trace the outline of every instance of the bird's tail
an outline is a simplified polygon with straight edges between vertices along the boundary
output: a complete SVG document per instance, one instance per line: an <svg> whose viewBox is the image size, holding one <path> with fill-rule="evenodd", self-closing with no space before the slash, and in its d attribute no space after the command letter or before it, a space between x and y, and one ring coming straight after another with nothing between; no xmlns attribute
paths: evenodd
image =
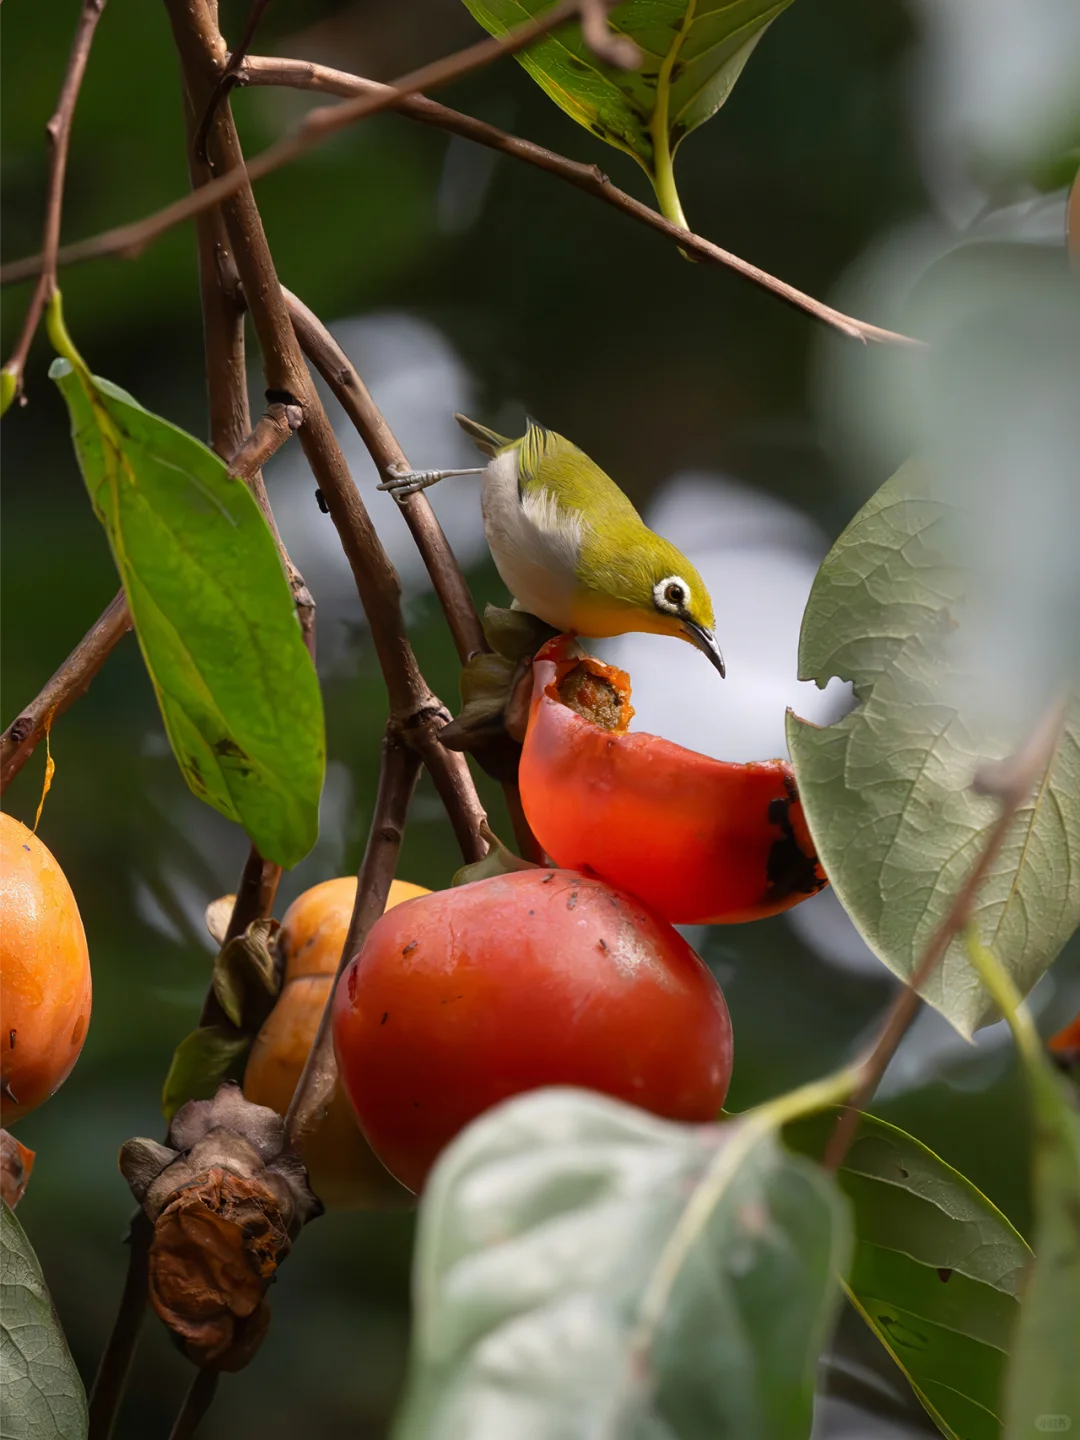
<svg viewBox="0 0 1080 1440"><path fill-rule="evenodd" d="M497 433L459 413L455 413L454 418L482 452L493 457L514 444L512 440Z"/></svg>

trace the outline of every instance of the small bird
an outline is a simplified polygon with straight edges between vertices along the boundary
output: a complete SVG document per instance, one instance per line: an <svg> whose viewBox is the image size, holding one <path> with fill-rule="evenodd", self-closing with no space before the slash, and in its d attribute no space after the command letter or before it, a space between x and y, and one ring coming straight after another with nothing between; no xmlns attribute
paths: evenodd
<svg viewBox="0 0 1080 1440"><path fill-rule="evenodd" d="M484 468L395 472L378 487L400 496L419 491L451 475L482 474L482 511L485 535L497 568L517 606L560 630L597 638L638 631L670 635L695 645L724 677L725 664L715 637L712 601L695 567L675 546L649 529L619 487L573 443L529 419L524 437L512 441L457 413L454 417L490 461Z"/></svg>

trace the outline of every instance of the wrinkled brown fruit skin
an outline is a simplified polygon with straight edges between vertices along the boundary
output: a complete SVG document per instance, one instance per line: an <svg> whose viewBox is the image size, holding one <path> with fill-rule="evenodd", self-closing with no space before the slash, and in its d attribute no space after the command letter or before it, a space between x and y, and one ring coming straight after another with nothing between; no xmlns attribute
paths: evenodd
<svg viewBox="0 0 1080 1440"><path fill-rule="evenodd" d="M198 1365L233 1371L243 1368L255 1353L269 1325L270 1309L265 1297L266 1285L291 1247L275 1195L264 1185L215 1167L202 1176L199 1182L179 1191L158 1218L149 1257L150 1301L157 1314L179 1340L189 1358Z"/></svg>
<svg viewBox="0 0 1080 1440"><path fill-rule="evenodd" d="M287 910L276 942L284 964L283 988L277 1002L254 1042L244 1077L244 1095L250 1100L285 1114L297 1084L330 993L349 924L356 891L356 877L343 877L318 884L301 895ZM396 1208L410 1206L416 1202L377 1159L358 1128L351 1105L337 1088L321 1125L305 1142L303 1156L314 1190L329 1209ZM425 888L395 879L388 896L386 910L408 899L429 893Z"/></svg>

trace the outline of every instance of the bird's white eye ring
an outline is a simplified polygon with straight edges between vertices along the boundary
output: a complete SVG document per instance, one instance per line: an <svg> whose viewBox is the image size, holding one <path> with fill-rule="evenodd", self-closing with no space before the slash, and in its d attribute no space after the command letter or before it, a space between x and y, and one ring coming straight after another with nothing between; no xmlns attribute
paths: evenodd
<svg viewBox="0 0 1080 1440"><path fill-rule="evenodd" d="M654 588L654 600L658 608L676 614L681 613L690 602L690 588L679 576L673 576L660 581Z"/></svg>

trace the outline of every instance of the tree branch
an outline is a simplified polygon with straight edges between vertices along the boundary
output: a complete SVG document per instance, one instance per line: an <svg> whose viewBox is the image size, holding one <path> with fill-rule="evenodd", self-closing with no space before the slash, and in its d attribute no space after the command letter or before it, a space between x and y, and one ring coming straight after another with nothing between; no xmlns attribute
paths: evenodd
<svg viewBox="0 0 1080 1440"><path fill-rule="evenodd" d="M282 288L290 317L304 353L320 372L359 433L381 474L388 477L392 467L409 468L407 458L351 361L319 319L294 294ZM431 578L462 662L488 647L469 589L451 548L424 492L396 499ZM450 815L462 852L480 858L487 852L478 827L484 818L465 766L430 735L423 742L424 759ZM516 785L507 781L502 787L515 835L526 857L536 857L540 850L524 815Z"/></svg>
<svg viewBox="0 0 1080 1440"><path fill-rule="evenodd" d="M353 364L319 319L290 291L282 289L289 315L302 349L323 376L360 435L382 477L387 478L394 467L409 469L408 460ZM459 657L464 664L471 654L488 649L486 640L467 585L452 550L424 492L416 492L397 501L427 569L447 619Z"/></svg>
<svg viewBox="0 0 1080 1440"><path fill-rule="evenodd" d="M907 984L891 1005L878 1036L857 1068L858 1077L849 1105L839 1117L822 1162L825 1169L836 1172L842 1164L855 1138L860 1114L872 1098L903 1037L923 1003L918 993L941 961L953 937L966 927L983 881L998 855L1017 813L1054 758L1067 718L1069 703L1067 697L1056 703L1016 752L1004 762L982 767L972 785L978 793L997 795L1002 810L988 834L980 856L927 945Z"/></svg>
<svg viewBox="0 0 1080 1440"><path fill-rule="evenodd" d="M389 722L382 745L378 791L365 853L357 877L356 901L340 957L331 997L338 977L366 940L368 933L385 908L389 887L394 877L411 799L420 769L420 756L398 734L395 725ZM338 1075L331 1028L332 1003L328 1000L303 1070L298 1081L285 1119L288 1144L294 1154L300 1154L305 1137L317 1127L334 1093Z"/></svg>
<svg viewBox="0 0 1080 1440"><path fill-rule="evenodd" d="M109 1440L126 1385L148 1299L148 1255L153 1232L149 1221L140 1207L132 1218L126 1242L129 1247L128 1267L118 1312L90 1392L88 1440Z"/></svg>
<svg viewBox="0 0 1080 1440"><path fill-rule="evenodd" d="M56 108L46 126L50 155L39 281L32 296L21 332L11 357L3 368L1 411L22 391L24 367L44 309L55 290L65 175L72 121L94 34L106 0L84 0Z"/></svg>
<svg viewBox="0 0 1080 1440"><path fill-rule="evenodd" d="M85 692L116 644L131 629L132 623L125 596L121 590L31 703L21 711L0 737L0 795L32 754L51 723Z"/></svg>
<svg viewBox="0 0 1080 1440"><path fill-rule="evenodd" d="M705 239L670 222L656 210L614 186L599 167L580 163L441 105L416 93L448 78L423 78L438 67L431 66L388 86L324 66L297 60L249 57L238 71L241 83L286 86L350 98L351 105L312 111L298 131L256 157L248 167L249 178L255 180L293 159L341 127L391 107L413 119L454 133L555 175L659 233L701 261L732 270L787 303L845 335L861 341L918 347L923 342L844 314ZM136 255L162 233L194 212L183 200L147 218L63 248L60 263L73 263L115 253ZM36 274L40 256L31 256L0 269L0 284L9 284ZM451 66L492 42L484 43L436 65ZM230 194L236 182L225 176L214 183ZM468 71L457 69L451 79Z"/></svg>
<svg viewBox="0 0 1080 1440"><path fill-rule="evenodd" d="M365 97L345 106L319 109L310 113L296 130L262 152L247 167L233 168L195 193L186 196L141 221L123 226L61 250L59 260L63 264L115 253L135 255L171 227L235 195L250 184L295 159L353 123L399 104L400 98L462 78L503 56L515 53L577 15L580 0L560 0L548 12L509 31L504 37L487 39L404 76L379 95ZM40 254L11 264L0 271L0 284L13 283L38 273L42 258Z"/></svg>
<svg viewBox="0 0 1080 1440"><path fill-rule="evenodd" d="M169 1440L191 1440L213 1402L220 1376L220 1371L201 1367L196 1372L187 1392L180 1412L170 1432Z"/></svg>

